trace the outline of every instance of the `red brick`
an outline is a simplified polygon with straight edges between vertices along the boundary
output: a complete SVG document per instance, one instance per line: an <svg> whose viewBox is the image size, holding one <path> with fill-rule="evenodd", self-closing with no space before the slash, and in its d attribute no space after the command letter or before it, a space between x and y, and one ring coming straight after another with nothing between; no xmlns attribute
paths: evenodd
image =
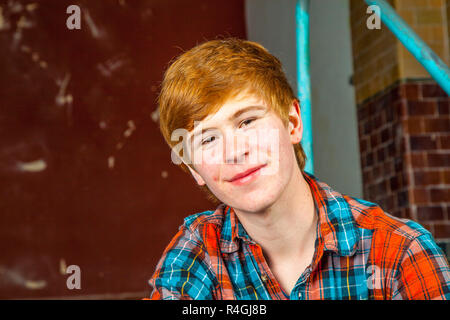
<svg viewBox="0 0 450 320"><path fill-rule="evenodd" d="M402 183L402 187L407 187L409 188L412 184L412 177L406 172L402 171L401 173Z"/></svg>
<svg viewBox="0 0 450 320"><path fill-rule="evenodd" d="M375 197L377 193L377 186L376 184L372 184L368 186L367 189L368 198L372 200L368 200L368 201L372 201Z"/></svg>
<svg viewBox="0 0 450 320"><path fill-rule="evenodd" d="M370 137L370 142L371 148L372 150L376 148L380 143L380 136L378 132L374 132Z"/></svg>
<svg viewBox="0 0 450 320"><path fill-rule="evenodd" d="M372 166L374 163L374 157L373 152L369 152L366 156L365 162L365 166L368 167Z"/></svg>
<svg viewBox="0 0 450 320"><path fill-rule="evenodd" d="M447 188L433 188L429 190L430 194L430 200L433 202L450 202L450 190Z"/></svg>
<svg viewBox="0 0 450 320"><path fill-rule="evenodd" d="M360 153L363 153L367 151L368 149L368 139L366 138L362 138L358 141L360 142Z"/></svg>
<svg viewBox="0 0 450 320"><path fill-rule="evenodd" d="M386 148L382 147L378 149L377 154L377 162L384 162L385 158L386 158L385 155L385 149ZM381 173L381 170L380 171Z"/></svg>
<svg viewBox="0 0 450 320"><path fill-rule="evenodd" d="M389 105L392 105L392 101L393 102L400 100L402 97L402 90L400 86L395 86L390 90L389 95Z"/></svg>
<svg viewBox="0 0 450 320"><path fill-rule="evenodd" d="M418 150L416 151L423 150L430 150L435 149L437 145L436 143L436 139L433 139L431 136L425 135L421 136L411 136L410 139L411 150Z"/></svg>
<svg viewBox="0 0 450 320"><path fill-rule="evenodd" d="M392 142L388 144L387 149L387 154L389 158L391 158L395 156L396 152L396 147L394 142Z"/></svg>
<svg viewBox="0 0 450 320"><path fill-rule="evenodd" d="M389 102L386 107L386 112L385 117L386 123L392 123L394 121L394 117L397 116L397 111L395 109L391 107L392 103L393 102ZM399 116L398 118L400 118Z"/></svg>
<svg viewBox="0 0 450 320"><path fill-rule="evenodd" d="M443 206L419 206L417 209L417 217L419 221L441 220L445 219L444 218L444 211L442 207Z"/></svg>
<svg viewBox="0 0 450 320"><path fill-rule="evenodd" d="M419 152L417 153L412 153L410 154L411 160L411 164L413 168L423 168L427 166L426 161L425 153L423 152Z"/></svg>
<svg viewBox="0 0 450 320"><path fill-rule="evenodd" d="M409 203L408 191L404 190L397 193L397 203L398 207L405 207L410 204Z"/></svg>
<svg viewBox="0 0 450 320"><path fill-rule="evenodd" d="M442 170L441 173L441 179L442 183L446 184L450 184L450 170Z"/></svg>
<svg viewBox="0 0 450 320"><path fill-rule="evenodd" d="M385 177L389 177L393 175L394 174L393 161L391 160L387 160L383 165L383 174Z"/></svg>
<svg viewBox="0 0 450 320"><path fill-rule="evenodd" d="M394 168L396 172L401 172L403 170L404 166L402 157L395 157L394 160Z"/></svg>
<svg viewBox="0 0 450 320"><path fill-rule="evenodd" d="M372 178L372 169L369 169L365 168L363 173L364 185L368 185L372 183L373 179Z"/></svg>
<svg viewBox="0 0 450 320"><path fill-rule="evenodd" d="M369 135L372 130L372 121L369 120L365 121L365 122L363 126L363 134L365 135Z"/></svg>
<svg viewBox="0 0 450 320"><path fill-rule="evenodd" d="M381 113L374 115L374 123L373 125L375 130L378 130L383 124Z"/></svg>
<svg viewBox="0 0 450 320"><path fill-rule="evenodd" d="M412 168L411 161L411 153L404 153L403 156L403 161L406 168Z"/></svg>
<svg viewBox="0 0 450 320"><path fill-rule="evenodd" d="M381 177L381 166L379 165L374 165L373 172L373 174L375 178L376 179L380 177Z"/></svg>
<svg viewBox="0 0 450 320"><path fill-rule="evenodd" d="M414 173L414 185L417 186L423 186L435 184L440 184L440 172L438 171L417 171L415 172Z"/></svg>
<svg viewBox="0 0 450 320"><path fill-rule="evenodd" d="M427 189L423 188L416 188L412 190L413 196L413 202L416 204L421 204L419 203L426 204L429 202L428 192Z"/></svg>
<svg viewBox="0 0 450 320"><path fill-rule="evenodd" d="M407 219L411 218L411 214L410 210L412 209L409 208L401 208L397 209L399 213L398 217L402 218L403 219Z"/></svg>
<svg viewBox="0 0 450 320"><path fill-rule="evenodd" d="M377 195L382 196L389 192L389 185L388 181L384 181L386 180L379 182L377 185Z"/></svg>
<svg viewBox="0 0 450 320"><path fill-rule="evenodd" d="M389 195L386 199L386 210L389 211L394 210L396 207L396 197L393 195Z"/></svg>
<svg viewBox="0 0 450 320"><path fill-rule="evenodd" d="M424 132L449 132L450 130L450 117L447 117L443 116L437 119L424 119Z"/></svg>
<svg viewBox="0 0 450 320"><path fill-rule="evenodd" d="M428 153L427 156L428 167L450 167L450 153Z"/></svg>
<svg viewBox="0 0 450 320"><path fill-rule="evenodd" d="M391 177L389 182L390 184L390 189L393 191L397 191L399 188L399 178L396 176L392 176L394 177Z"/></svg>
<svg viewBox="0 0 450 320"><path fill-rule="evenodd" d="M450 149L450 135L440 135L439 137L440 149Z"/></svg>
<svg viewBox="0 0 450 320"><path fill-rule="evenodd" d="M384 129L381 132L381 143L385 143L386 142L392 138L391 129L392 128L388 127Z"/></svg>
<svg viewBox="0 0 450 320"><path fill-rule="evenodd" d="M448 221L444 221L446 222L438 222L434 224L434 236L436 239L443 238L450 238L450 222Z"/></svg>
<svg viewBox="0 0 450 320"><path fill-rule="evenodd" d="M405 133L414 134L419 134L424 132L423 119L420 117L412 117L402 120L402 123L403 129Z"/></svg>
<svg viewBox="0 0 450 320"><path fill-rule="evenodd" d="M450 115L450 100L441 100L443 101L438 101L438 111L439 115Z"/></svg>
<svg viewBox="0 0 450 320"><path fill-rule="evenodd" d="M369 111L367 105L368 104L364 104L357 108L358 121L362 121L368 118L369 113L367 112Z"/></svg>
<svg viewBox="0 0 450 320"><path fill-rule="evenodd" d="M403 118L407 117L407 103L405 99L403 99L399 101L395 103L394 102L394 107L395 115L397 119L403 119ZM387 122L388 118L386 115L386 120ZM392 122L392 119L391 120Z"/></svg>
<svg viewBox="0 0 450 320"><path fill-rule="evenodd" d="M435 115L437 110L435 101L407 101L407 107L408 115L411 116Z"/></svg>
<svg viewBox="0 0 450 320"><path fill-rule="evenodd" d="M444 90L439 86L436 84L422 84L422 94L423 98L431 98L442 97L446 97L448 96Z"/></svg>
<svg viewBox="0 0 450 320"><path fill-rule="evenodd" d="M396 171L397 173L396 175L398 179L398 189L403 189L403 187L407 187L407 184L405 180L406 176L401 172Z"/></svg>
<svg viewBox="0 0 450 320"><path fill-rule="evenodd" d="M409 84L403 84L401 87L401 93L403 97L409 100L415 100L419 99L419 88L417 84L411 84L413 83Z"/></svg>

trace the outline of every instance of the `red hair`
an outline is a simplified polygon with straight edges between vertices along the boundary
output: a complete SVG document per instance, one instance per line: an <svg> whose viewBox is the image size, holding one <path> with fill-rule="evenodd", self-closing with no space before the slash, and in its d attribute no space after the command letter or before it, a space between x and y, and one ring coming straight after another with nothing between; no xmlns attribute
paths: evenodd
<svg viewBox="0 0 450 320"><path fill-rule="evenodd" d="M223 104L243 92L247 92L263 99L270 108L279 116L286 128L289 122L289 112L293 101L298 100L288 82L279 59L272 55L261 45L255 42L233 38L228 38L204 42L177 57L165 72L158 98L160 129L168 145L172 148L180 142L171 140L172 132L176 129L185 128L188 132L194 129L194 121L200 121L218 111ZM293 146L299 168L302 172L305 166L306 156L300 143ZM220 202L206 186L199 187L205 191L209 199L216 204ZM185 171L189 172L185 164L181 162L180 167Z"/></svg>

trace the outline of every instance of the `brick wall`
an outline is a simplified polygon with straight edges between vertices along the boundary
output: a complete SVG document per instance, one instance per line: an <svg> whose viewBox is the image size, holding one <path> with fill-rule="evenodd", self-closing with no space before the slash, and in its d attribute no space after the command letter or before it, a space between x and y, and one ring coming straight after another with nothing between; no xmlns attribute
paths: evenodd
<svg viewBox="0 0 450 320"><path fill-rule="evenodd" d="M450 227L449 214L450 196L449 192L450 178L450 100L444 91L432 81L421 81L397 83L360 105L358 115L361 162L363 173L364 197L368 200L380 204L382 208L393 215L418 221L435 235L435 239L446 240L450 238Z"/></svg>
<svg viewBox="0 0 450 320"><path fill-rule="evenodd" d="M423 68L383 24L381 30L369 30L365 24L367 17L364 1L351 0L351 19L355 93L356 95L364 198L378 204L386 211L397 217L408 218L418 222L432 232L437 241L449 255L450 251L450 193L450 117L449 113L450 99ZM440 57L445 62L449 63L449 25L447 16L450 11L450 0L392 0L390 2L399 14Z"/></svg>

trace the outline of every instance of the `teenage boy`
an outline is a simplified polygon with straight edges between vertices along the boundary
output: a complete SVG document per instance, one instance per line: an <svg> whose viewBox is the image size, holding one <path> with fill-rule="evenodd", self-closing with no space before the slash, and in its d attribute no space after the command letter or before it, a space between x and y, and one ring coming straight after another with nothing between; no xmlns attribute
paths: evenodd
<svg viewBox="0 0 450 320"><path fill-rule="evenodd" d="M257 43L233 38L206 42L184 53L174 61L165 73L159 98L160 129L182 169L191 173L199 186L218 207L214 209L189 216L165 250L149 283L153 289L150 299L446 299L450 297L450 275L448 262L430 233L417 223L390 216L376 204L339 193L304 170L306 157L300 143L303 131L299 102L288 83L279 60ZM180 131L185 133L179 143Z"/></svg>

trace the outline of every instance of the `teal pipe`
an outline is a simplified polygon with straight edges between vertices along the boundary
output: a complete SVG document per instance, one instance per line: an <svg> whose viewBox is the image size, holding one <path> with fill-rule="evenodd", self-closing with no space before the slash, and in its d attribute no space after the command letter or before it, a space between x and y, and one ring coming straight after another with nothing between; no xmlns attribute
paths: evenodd
<svg viewBox="0 0 450 320"><path fill-rule="evenodd" d="M377 5L380 9L381 19L383 22L408 50L423 66L443 89L450 96L450 69L444 63L428 46L406 23L385 0L366 0L367 5Z"/></svg>
<svg viewBox="0 0 450 320"><path fill-rule="evenodd" d="M301 115L303 126L303 135L301 143L307 157L305 168L304 170L314 175L313 156L312 123L311 110L310 70L309 69L310 62L309 43L309 10L310 0L297 0L296 5L296 40L297 62L297 89L300 101Z"/></svg>

